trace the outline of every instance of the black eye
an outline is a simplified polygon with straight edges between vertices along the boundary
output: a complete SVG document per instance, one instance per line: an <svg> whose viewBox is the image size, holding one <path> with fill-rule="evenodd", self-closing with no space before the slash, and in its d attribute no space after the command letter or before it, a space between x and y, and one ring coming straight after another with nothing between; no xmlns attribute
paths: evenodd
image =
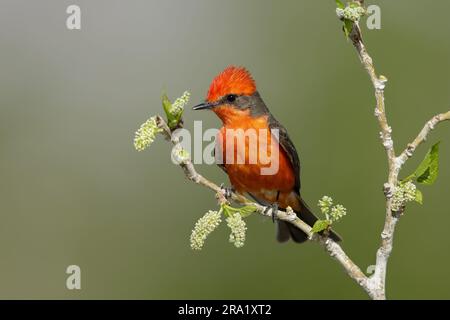
<svg viewBox="0 0 450 320"><path fill-rule="evenodd" d="M232 103L233 102L236 100L237 96L233 94L230 94L226 96L226 99L227 101Z"/></svg>

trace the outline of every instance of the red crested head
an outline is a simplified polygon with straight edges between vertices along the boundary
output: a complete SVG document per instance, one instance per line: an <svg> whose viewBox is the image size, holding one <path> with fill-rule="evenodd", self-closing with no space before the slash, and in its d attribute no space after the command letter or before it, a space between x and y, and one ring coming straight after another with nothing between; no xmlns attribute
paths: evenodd
<svg viewBox="0 0 450 320"><path fill-rule="evenodd" d="M256 91L256 85L250 73L243 67L229 66L218 75L213 80L208 91L206 99L208 102L212 102L216 101L222 97L229 94L242 95L253 95Z"/></svg>

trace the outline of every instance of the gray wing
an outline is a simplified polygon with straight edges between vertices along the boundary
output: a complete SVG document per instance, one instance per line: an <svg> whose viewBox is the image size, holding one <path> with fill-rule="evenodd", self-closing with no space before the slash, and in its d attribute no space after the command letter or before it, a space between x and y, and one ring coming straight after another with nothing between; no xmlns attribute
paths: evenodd
<svg viewBox="0 0 450 320"><path fill-rule="evenodd" d="M299 193L301 185L300 180L300 162L296 148L289 136L287 130L270 114L268 119L270 130L278 129L279 135L278 142L281 147L287 155L294 170L295 174L295 190Z"/></svg>

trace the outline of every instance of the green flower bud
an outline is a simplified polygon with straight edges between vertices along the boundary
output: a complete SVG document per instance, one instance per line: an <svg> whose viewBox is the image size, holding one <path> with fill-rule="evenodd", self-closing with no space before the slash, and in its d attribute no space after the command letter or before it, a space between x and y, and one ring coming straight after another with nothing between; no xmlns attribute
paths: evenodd
<svg viewBox="0 0 450 320"><path fill-rule="evenodd" d="M172 153L172 159L175 164L183 164L187 162L190 158L189 152L182 148L183 147L179 147L177 148L173 148Z"/></svg>
<svg viewBox="0 0 450 320"><path fill-rule="evenodd" d="M244 246L247 228L245 222L240 214L241 213L234 213L229 216L226 220L228 226L231 230L231 233L229 237L229 241L235 245L235 247L239 248Z"/></svg>
<svg viewBox="0 0 450 320"><path fill-rule="evenodd" d="M346 215L346 208L343 206L339 204L338 204L331 209L330 216L332 221L336 221Z"/></svg>
<svg viewBox="0 0 450 320"><path fill-rule="evenodd" d="M185 91L181 97L177 98L173 104L171 105L170 112L176 117L177 117L183 113L185 105L189 102L190 97L190 93L187 91Z"/></svg>
<svg viewBox="0 0 450 320"><path fill-rule="evenodd" d="M337 8L336 11L337 16L341 19L344 19L356 22L360 20L360 18L366 14L366 10L362 7L358 5L352 5L344 8Z"/></svg>
<svg viewBox="0 0 450 320"><path fill-rule="evenodd" d="M156 121L156 116L149 118L145 123L143 123L135 134L134 142L134 146L137 151L142 151L151 145L155 138L157 133L163 131L157 126Z"/></svg>
<svg viewBox="0 0 450 320"><path fill-rule="evenodd" d="M210 210L202 217L197 221L191 234L190 239L190 245L193 250L200 250L203 248L205 241L210 234L218 227L221 222L221 211L218 212Z"/></svg>
<svg viewBox="0 0 450 320"><path fill-rule="evenodd" d="M391 208L392 211L400 211L402 208L407 202L414 201L416 198L416 191L417 189L415 185L410 181L408 181L404 183L399 183L395 189L395 190L392 197Z"/></svg>
<svg viewBox="0 0 450 320"><path fill-rule="evenodd" d="M323 196L321 200L319 200L318 205L322 213L326 215L330 212L330 209L333 204L333 200L331 197L327 196Z"/></svg>

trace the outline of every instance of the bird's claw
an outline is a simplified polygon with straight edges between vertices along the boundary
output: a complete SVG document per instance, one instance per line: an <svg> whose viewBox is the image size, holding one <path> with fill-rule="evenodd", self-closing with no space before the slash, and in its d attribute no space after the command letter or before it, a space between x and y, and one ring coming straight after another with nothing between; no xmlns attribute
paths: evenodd
<svg viewBox="0 0 450 320"><path fill-rule="evenodd" d="M269 213L269 211L270 211L273 223L274 223L276 218L276 214L279 208L278 203L275 202L265 208L264 213Z"/></svg>
<svg viewBox="0 0 450 320"><path fill-rule="evenodd" d="M223 182L220 186L220 187L222 190L224 195L227 200L230 199L234 191L235 191L233 187L226 187Z"/></svg>

